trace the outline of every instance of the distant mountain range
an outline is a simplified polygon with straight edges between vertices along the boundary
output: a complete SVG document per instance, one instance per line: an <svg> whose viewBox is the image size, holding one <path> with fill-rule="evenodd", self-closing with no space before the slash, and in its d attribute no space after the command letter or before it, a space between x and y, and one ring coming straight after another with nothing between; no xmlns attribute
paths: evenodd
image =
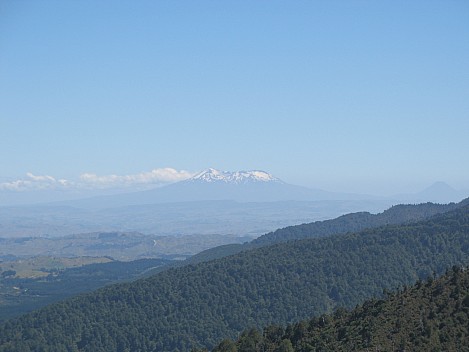
<svg viewBox="0 0 469 352"><path fill-rule="evenodd" d="M347 201L354 200L383 200L383 197L379 197L367 195L331 192L299 186L289 184L266 172L261 170L228 172L210 168L199 173L189 179L151 190L107 196L102 196L66 202L60 202L60 204L84 208L106 208L122 206L164 203L230 200L240 202L267 202L290 201L318 201L341 200Z"/></svg>
<svg viewBox="0 0 469 352"><path fill-rule="evenodd" d="M30 206L0 207L0 237L12 237L45 235L56 236L99 231L136 231L147 234L169 235L216 234L231 234L257 236L282 227L332 218L345 214L359 211L378 212L397 204L431 202L440 203L457 202L469 195L464 192L460 192L441 182L435 184L419 193L398 195L386 198L367 195L331 192L288 184L267 172L258 170L229 172L208 168L189 179L158 188L144 191L92 197Z"/></svg>
<svg viewBox="0 0 469 352"><path fill-rule="evenodd" d="M92 195L91 190L77 190L69 194L70 198L66 199L67 193L54 196L65 200L42 203L35 201L27 202L28 193L34 193L37 198L48 198L45 190L32 192L17 192L12 200L12 192L0 192L0 204L7 205L29 204L55 206L68 206L85 209L101 209L127 206L185 202L212 201L262 202L297 201L364 201L391 201L392 204L405 203L435 202L442 203L457 202L469 196L469 191L458 191L443 182L438 182L418 193L401 194L390 196L380 196L327 191L322 189L299 186L287 183L267 172L259 170L243 171L222 171L212 168L200 172L189 179L160 187L138 191L106 190L107 194ZM51 194L59 192L58 190L46 190Z"/></svg>

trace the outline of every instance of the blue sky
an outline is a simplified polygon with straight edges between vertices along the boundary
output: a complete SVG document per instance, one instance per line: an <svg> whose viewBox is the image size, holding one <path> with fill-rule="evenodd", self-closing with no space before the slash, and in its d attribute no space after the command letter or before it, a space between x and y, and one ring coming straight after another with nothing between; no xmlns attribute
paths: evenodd
<svg viewBox="0 0 469 352"><path fill-rule="evenodd" d="M105 182L113 175L129 182L161 170L165 176L154 180L164 183L209 167L230 170L263 169L288 182L327 190L387 194L419 190L436 181L445 181L457 188L469 189L469 1L100 1L0 0L0 184L29 184L33 181L62 180L62 185L77 184L85 173Z"/></svg>

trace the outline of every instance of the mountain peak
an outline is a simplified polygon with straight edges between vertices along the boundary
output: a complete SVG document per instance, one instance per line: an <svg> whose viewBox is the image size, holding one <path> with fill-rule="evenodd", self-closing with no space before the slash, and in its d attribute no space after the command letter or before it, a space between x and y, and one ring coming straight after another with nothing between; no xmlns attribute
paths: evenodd
<svg viewBox="0 0 469 352"><path fill-rule="evenodd" d="M231 171L221 171L213 168L209 168L197 174L187 181L194 182L220 182L238 184L242 184L254 182L274 182L283 183L281 180L264 171L259 170L243 171L229 172Z"/></svg>
<svg viewBox="0 0 469 352"><path fill-rule="evenodd" d="M463 198L462 193L456 190L446 183L439 181L441 182L436 182L427 188L417 194L424 199L427 199L431 201L437 202L441 202L445 203L453 201L459 201Z"/></svg>
<svg viewBox="0 0 469 352"><path fill-rule="evenodd" d="M425 189L424 191L428 191L433 190L449 192L456 192L454 191L456 190L446 183L442 181L439 181L434 183Z"/></svg>

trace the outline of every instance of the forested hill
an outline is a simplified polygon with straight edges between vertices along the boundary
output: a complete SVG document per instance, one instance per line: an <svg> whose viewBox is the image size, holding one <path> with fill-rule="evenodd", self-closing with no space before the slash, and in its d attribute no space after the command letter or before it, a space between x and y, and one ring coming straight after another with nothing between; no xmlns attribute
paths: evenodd
<svg viewBox="0 0 469 352"><path fill-rule="evenodd" d="M454 265L463 265L469 262L469 205L418 223L399 226L386 226L353 234L288 242L244 252L226 258L166 271L152 277L132 283L113 286L50 306L6 323L0 327L0 351L76 350L81 351L187 351L194 347L212 348L224 337L235 337L247 327L289 323L330 312L340 306L353 307L371 297L381 296L383 289L393 289L440 272Z"/></svg>
<svg viewBox="0 0 469 352"><path fill-rule="evenodd" d="M325 315L287 326L286 329L273 325L264 329L262 333L255 329L245 330L235 342L225 338L212 352L223 352L324 351L453 351L467 351L469 347L469 271L455 266L449 273L435 280L431 278L424 282L420 281L410 289L406 287L398 292L389 295L383 300L370 300L351 311L339 309L332 315Z"/></svg>
<svg viewBox="0 0 469 352"><path fill-rule="evenodd" d="M197 254L178 264L183 265L187 263L194 264L235 254L243 251L270 245L277 243L283 243L293 240L322 237L350 232L355 232L386 225L394 225L427 219L435 215L444 213L464 206L469 204L469 198L458 203L442 204L427 203L421 204L397 205L379 214L371 214L367 212L350 213L333 219L286 227L266 234L250 242L242 244L231 244L208 249Z"/></svg>
<svg viewBox="0 0 469 352"><path fill-rule="evenodd" d="M367 212L362 212L347 214L334 219L287 227L266 234L252 241L251 245L266 245L298 239L317 237L321 237L329 235L350 232L357 232L369 228L373 228L385 225L398 224L422 220L432 216L450 211L469 204L469 198L458 203L442 204L429 203L401 205L397 205L390 208L381 213L375 214L371 214Z"/></svg>

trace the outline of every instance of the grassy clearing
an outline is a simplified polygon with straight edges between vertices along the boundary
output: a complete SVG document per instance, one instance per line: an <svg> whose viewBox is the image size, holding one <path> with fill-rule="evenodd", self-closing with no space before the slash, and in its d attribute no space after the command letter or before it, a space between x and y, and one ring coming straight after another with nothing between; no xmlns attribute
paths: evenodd
<svg viewBox="0 0 469 352"><path fill-rule="evenodd" d="M55 272L74 267L78 267L89 264L110 262L112 259L105 257L82 257L66 258L42 256L38 256L36 257L28 258L11 261L0 262L0 275L11 273L13 270L15 274L7 276L18 278L38 278L43 277Z"/></svg>

